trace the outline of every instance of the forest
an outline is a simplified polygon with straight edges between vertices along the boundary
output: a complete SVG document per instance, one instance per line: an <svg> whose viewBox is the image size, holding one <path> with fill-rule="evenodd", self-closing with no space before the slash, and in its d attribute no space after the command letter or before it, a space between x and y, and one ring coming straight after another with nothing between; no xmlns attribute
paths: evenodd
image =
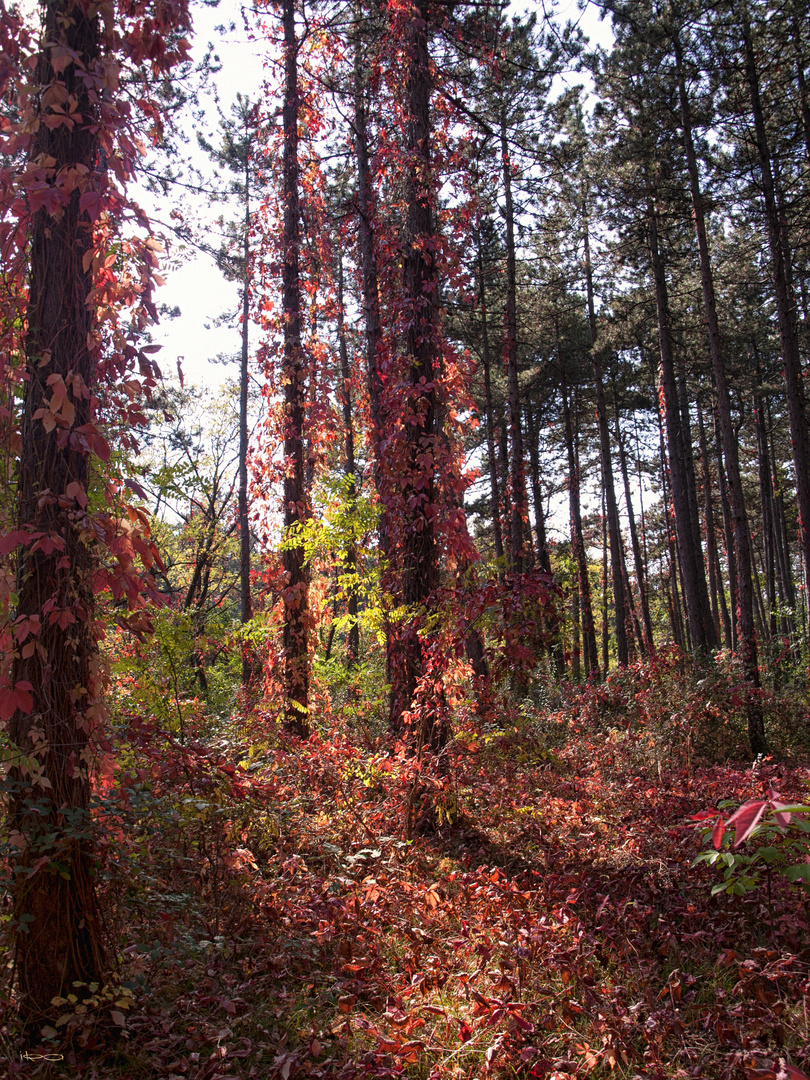
<svg viewBox="0 0 810 1080"><path fill-rule="evenodd" d="M522 8L491 0L221 0L218 42L194 36L210 0L0 0L0 1075L18 1080L383 1080L807 1080L810 1073L810 418L803 374L810 362L810 14L802 0L609 0ZM206 307L232 334L232 354L181 359L157 339L178 314L160 291L188 259L206 259L222 280ZM230 92L221 56L239 36L262 64L263 82ZM224 365L219 385L194 382L207 359Z"/></svg>

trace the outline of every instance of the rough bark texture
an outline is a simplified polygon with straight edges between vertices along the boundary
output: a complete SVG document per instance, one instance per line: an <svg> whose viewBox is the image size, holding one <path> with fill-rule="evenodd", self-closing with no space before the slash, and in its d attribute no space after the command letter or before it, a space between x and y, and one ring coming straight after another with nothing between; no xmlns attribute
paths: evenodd
<svg viewBox="0 0 810 1080"><path fill-rule="evenodd" d="M297 62L298 45L295 22L295 0L284 0L282 10L284 38L285 91L282 115L284 138L283 161L283 243L282 286L283 338L282 378L284 398L284 446L285 468L283 491L283 521L286 536L293 534L308 518L308 494L306 489L304 432L307 372L301 339L299 168L298 153L298 124L299 96ZM285 727L302 737L309 735L308 707L309 681L308 631L309 572L305 562L303 545L295 543L283 551L285 582L283 593L283 652L285 703Z"/></svg>
<svg viewBox="0 0 810 1080"><path fill-rule="evenodd" d="M381 489L379 448L383 430L382 401L383 393L379 365L379 354L382 338L379 307L378 272L374 240L375 211L371 172L362 44L362 24L355 27L354 56L354 140L357 170L357 195L358 235L362 282L362 296L366 345L366 362L367 384L371 416L371 433L376 456L375 483L379 493ZM381 545L385 553L388 549L384 527L381 527Z"/></svg>
<svg viewBox="0 0 810 1080"><path fill-rule="evenodd" d="M401 562L399 599L409 614L394 626L395 644L392 654L390 717L392 727L400 730L413 705L417 684L424 670L422 649L427 644L420 635L424 605L437 585L438 566L434 519L437 486L436 473L439 440L436 381L438 374L438 284L435 257L431 156L430 102L432 81L428 43L429 11L426 1L412 6L408 23L406 236L403 254L404 339L407 357L407 399L403 412L405 456L401 493L398 497L401 515ZM441 725L442 708L423 709L417 743L440 747L447 736Z"/></svg>
<svg viewBox="0 0 810 1080"><path fill-rule="evenodd" d="M672 37L676 63L683 139L686 156L698 250L704 311L709 341L712 370L717 399L717 414L729 487L737 570L738 622L738 640L746 679L755 691L759 688L758 648L754 622L753 568L750 535L740 470L738 445L732 422L730 397L727 382L716 303L714 284L697 159L694 142L690 103L687 93L681 42L676 31ZM752 693L747 706L749 746L753 755L764 754L767 749L762 708L757 695Z"/></svg>
<svg viewBox="0 0 810 1080"><path fill-rule="evenodd" d="M719 637L721 613L721 604L724 632L728 648L731 648L731 633L727 608L725 601L725 589L720 570L712 493L712 483L703 414L699 405L697 411L699 442L704 502L704 518L707 542L707 553L709 568L709 580L712 615Z"/></svg>
<svg viewBox="0 0 810 1080"><path fill-rule="evenodd" d="M695 536L694 523L698 510L691 505L689 480L686 467L686 450L681 421L679 396L676 377L665 273L659 247L657 216L650 194L648 202L649 245L655 290L660 342L660 375L663 419L667 438L668 458L678 546L692 649L698 652L706 652L717 647L718 642L712 618L699 536Z"/></svg>
<svg viewBox="0 0 810 1080"><path fill-rule="evenodd" d="M240 618L243 626L252 618L250 530L248 510L248 441L249 327L250 305L249 295L250 253L250 159L246 129L245 171L244 175L245 191L245 212L243 249L244 269L241 336L239 422L239 470L238 507L240 554ZM250 680L252 669L247 645L243 643L242 682L246 686Z"/></svg>
<svg viewBox="0 0 810 1080"><path fill-rule="evenodd" d="M779 211L772 161L760 91L758 69L754 50L747 5L744 1L736 5L743 36L745 69L750 97L758 163L760 172L768 240L770 249L775 302L783 365L795 474L800 530L800 541L806 578L810 579L810 431L808 427L798 333L796 304L793 287L791 251L786 223Z"/></svg>
<svg viewBox="0 0 810 1080"><path fill-rule="evenodd" d="M728 493L728 488L722 454L722 446L719 428L715 411L714 417L716 457L718 477L718 485L723 523L724 543L728 568L729 590L731 602L731 648L735 651L738 647L738 635L739 625L736 615L738 604L736 558L733 531L733 521Z"/></svg>
<svg viewBox="0 0 810 1080"><path fill-rule="evenodd" d="M337 277L338 305L338 333L342 391L341 395L344 427L345 455L345 472L348 482L347 498L350 505L354 505L357 495L357 474L355 456L353 414L350 371L345 327L343 270L341 254L338 249L338 273ZM359 654L358 595L353 583L348 590L347 613L351 621L346 638L346 666L351 669L357 665ZM357 572L357 552L355 544L351 542L346 553L345 573L353 577Z"/></svg>
<svg viewBox="0 0 810 1080"><path fill-rule="evenodd" d="M583 213L583 223L586 283L592 365L595 387L601 463L610 543L611 575L613 591L614 623L618 664L625 667L629 661L627 626L628 603L625 588L622 561L622 544L618 508L615 491L603 371L603 357L597 346L597 332L587 213Z"/></svg>
<svg viewBox="0 0 810 1080"><path fill-rule="evenodd" d="M584 659L586 674L599 678L599 669L588 566L582 527L579 466L567 387L563 379L562 389L565 437L568 460L568 476L569 504L571 524L571 539L578 578L581 611Z"/></svg>
<svg viewBox="0 0 810 1080"><path fill-rule="evenodd" d="M624 488L628 519L628 524L631 540L639 599L643 622L643 637L639 638L643 652L650 653L655 651L654 641L647 589L646 570L635 518L627 457L622 434L619 409L614 386L614 403L617 443L619 451L619 459Z"/></svg>
<svg viewBox="0 0 810 1080"><path fill-rule="evenodd" d="M549 575L552 573L543 508L543 501L540 480L540 470L538 436L532 404L528 402L526 408L526 419L529 451L532 494L535 516L535 527L537 547L537 562L542 572ZM545 620L544 628L548 638L548 651L558 678L562 678L565 671L565 664L561 640L560 620L555 607Z"/></svg>
<svg viewBox="0 0 810 1080"><path fill-rule="evenodd" d="M677 543L675 538L674 515L670 495L664 433L664 422L659 409L658 415L659 431L659 450L662 496L667 532L670 587L668 599L668 612L674 640L682 649L686 644L686 636L684 630L678 586L678 576Z"/></svg>
<svg viewBox="0 0 810 1080"><path fill-rule="evenodd" d="M514 211L511 176L511 165L506 124L506 111L504 106L501 113L500 134L503 178L506 252L506 295L504 365L506 370L509 411L510 471L512 498L510 521L510 561L513 571L519 573L524 569L524 522L528 515L524 465L520 396L517 360L516 269L516 255L514 229Z"/></svg>
<svg viewBox="0 0 810 1080"><path fill-rule="evenodd" d="M29 713L15 712L9 726L10 742L41 763L42 785L15 767L8 778L12 835L18 835L13 916L20 921L15 940L15 967L22 1017L31 1031L52 1012L51 998L73 992L73 982L100 981L104 964L100 919L95 893L92 840L88 839L90 784L88 774L96 653L91 576L95 562L92 529L78 500L67 493L70 484L86 492L89 474L87 457L59 425L47 431L48 404L58 378L68 386L75 375L89 391L95 384L95 359L87 344L93 320L86 300L93 284L83 258L92 247L92 224L79 209L79 191L75 189L60 216L39 210L32 219L26 349L27 376L19 467L19 527L45 534L54 543L22 548L18 566L17 617L42 621L31 655L13 661L12 682L28 681L34 705ZM42 52L33 78L41 88L57 79L76 99L81 120L73 126L40 124L31 154L54 159L54 171L68 167L85 167L93 181L100 179L95 127L99 101L87 88L73 62L58 77L50 66L49 50ZM44 41L63 44L90 70L99 54L98 20L67 0L56 0L45 7ZM88 396L68 390L66 398L75 408L72 429L91 421ZM42 857L49 862L31 871Z"/></svg>
<svg viewBox="0 0 810 1080"><path fill-rule="evenodd" d="M477 264L482 337L482 360L484 380L487 444L495 556L497 560L503 560L504 550L501 526L499 486L498 482L494 418L491 383L491 360L487 316L486 294L482 254L479 248Z"/></svg>

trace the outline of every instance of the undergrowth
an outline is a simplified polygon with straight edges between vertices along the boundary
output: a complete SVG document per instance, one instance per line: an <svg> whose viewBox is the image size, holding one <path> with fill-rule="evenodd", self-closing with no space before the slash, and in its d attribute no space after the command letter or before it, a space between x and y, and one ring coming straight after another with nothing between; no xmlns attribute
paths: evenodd
<svg viewBox="0 0 810 1080"><path fill-rule="evenodd" d="M131 719L119 730L119 769L100 797L98 815L106 851L99 878L118 961L112 988L98 989L98 1009L72 1014L42 1044L48 1060L23 1059L17 1048L12 992L5 989L0 1071L9 1077L192 1080L395 1077L665 1080L776 1075L779 1060L809 1071L810 933L804 895L781 878L741 896L710 895L716 871L693 864L701 837L689 818L727 799L742 801L774 788L787 800L807 798L807 764L774 757L751 765L734 758L744 713L727 695L736 675L727 668L694 673L672 657L613 676L603 686L566 687L542 709L530 702L486 726L460 713L454 738L429 788L436 813L410 843L403 838L403 810L411 775L408 758L380 731L334 715L306 745L289 741L259 710L190 734L184 747L152 721ZM786 734L798 713L770 697L771 716L792 710ZM708 763L711 746L722 762Z"/></svg>

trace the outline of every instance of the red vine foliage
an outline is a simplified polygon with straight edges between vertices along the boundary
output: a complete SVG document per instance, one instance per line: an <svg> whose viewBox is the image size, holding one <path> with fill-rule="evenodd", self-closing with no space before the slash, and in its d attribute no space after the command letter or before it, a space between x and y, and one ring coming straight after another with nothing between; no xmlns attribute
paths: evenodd
<svg viewBox="0 0 810 1080"><path fill-rule="evenodd" d="M158 557L150 540L146 513L128 505L120 456L136 450L135 428L145 420L141 407L155 380L154 347L141 342L145 329L158 318L152 296L161 244L126 189L148 144L160 141L162 109L155 88L188 59L190 21L186 2L96 4L80 0L51 0L44 8L41 28L27 28L16 12L0 11L0 89L8 105L2 128L0 183L0 254L4 270L0 291L0 366L3 388L3 453L13 499L2 506L2 531L0 713L16 751L8 777L18 868L14 911L18 921L17 970L25 1013L34 1022L68 981L96 979L103 967L100 920L95 907L90 834L79 819L89 811L90 771L110 746L103 736L103 678L97 648L102 630L93 617L97 595L108 593L118 607L118 621L139 633L149 625L144 605L157 594L145 574ZM38 873L45 866L61 868L59 874Z"/></svg>

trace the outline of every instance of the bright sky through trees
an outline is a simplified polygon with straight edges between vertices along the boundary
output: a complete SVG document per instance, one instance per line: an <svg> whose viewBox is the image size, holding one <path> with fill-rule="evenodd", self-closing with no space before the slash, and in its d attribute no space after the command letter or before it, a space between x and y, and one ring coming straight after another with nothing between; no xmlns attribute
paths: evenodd
<svg viewBox="0 0 810 1080"><path fill-rule="evenodd" d="M158 359L165 376L173 376L180 358L185 377L204 386L216 387L235 374L235 366L210 362L221 355L237 354L239 347L238 324L239 286L225 279L209 255L187 249L180 263L165 274L166 285L158 291L158 301L170 308L179 308L181 314L175 319L164 318L154 333L154 340L164 345ZM227 116L238 92L251 98L258 94L265 77L261 56L263 44L249 38L241 12L242 5L232 0L222 0L217 8L200 6L195 13L195 33L192 43L195 58L200 59L211 41L223 67L216 77L216 92L223 114ZM556 11L555 21L562 25L569 21L576 22L593 44L609 45L612 38L609 22L601 19L597 8L591 2L580 12L576 0L569 0ZM207 133L217 133L217 106L211 92L205 103ZM203 220L228 212L227 205L219 204L211 210L201 197L194 202ZM194 144L184 148L203 172L211 170L211 163ZM566 85L589 80L587 74L570 73L565 80ZM234 316L222 323L218 317L230 312ZM187 130L193 140L193 126L187 117Z"/></svg>

